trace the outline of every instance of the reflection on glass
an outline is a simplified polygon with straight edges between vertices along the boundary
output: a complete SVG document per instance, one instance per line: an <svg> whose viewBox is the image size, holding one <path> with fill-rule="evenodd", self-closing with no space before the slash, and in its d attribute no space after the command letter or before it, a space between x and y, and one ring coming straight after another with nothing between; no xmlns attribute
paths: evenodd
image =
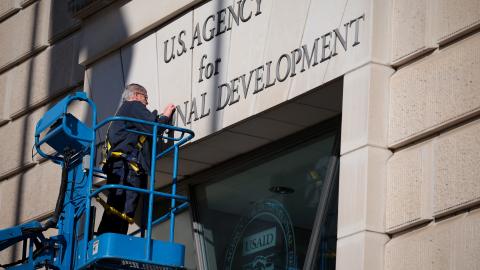
<svg viewBox="0 0 480 270"><path fill-rule="evenodd" d="M253 211L248 215L242 217L235 227L233 236L225 254L225 269L246 269L250 270L257 269L275 269L274 266L284 266L288 269L296 266L295 245L293 241L294 235L292 224L288 214L279 202L272 200L266 200L256 204Z"/></svg>
<svg viewBox="0 0 480 270"><path fill-rule="evenodd" d="M318 247L318 253L316 259L316 265L315 269L324 270L331 270L335 269L336 258L337 232L337 220L338 198L338 189L335 189L332 195L331 201L329 202L327 215L324 225L323 223L320 229L321 235L321 240Z"/></svg>
<svg viewBox="0 0 480 270"><path fill-rule="evenodd" d="M332 132L313 140L262 160L251 160L252 165L245 168L238 168L237 172L227 176L223 176L196 187L195 196L197 200L198 220L203 229L203 249L206 259L207 269L240 269L244 270L263 269L301 269L304 262L319 200L329 161L333 153L336 133ZM336 200L328 213L327 221L330 225L323 228L325 237L336 236ZM328 242L322 252L331 254L334 262L335 246ZM318 269L335 269L332 267Z"/></svg>

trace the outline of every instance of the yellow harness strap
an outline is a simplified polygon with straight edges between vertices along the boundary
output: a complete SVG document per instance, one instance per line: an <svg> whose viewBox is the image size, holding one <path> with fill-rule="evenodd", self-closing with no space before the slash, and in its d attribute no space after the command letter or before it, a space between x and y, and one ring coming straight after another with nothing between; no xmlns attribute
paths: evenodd
<svg viewBox="0 0 480 270"><path fill-rule="evenodd" d="M123 157L124 154L121 152L113 152L112 151L111 156L117 158Z"/></svg>
<svg viewBox="0 0 480 270"><path fill-rule="evenodd" d="M110 151L111 147L111 145L107 138L102 148L102 159L100 163L100 164L105 165L108 157L108 152Z"/></svg>
<svg viewBox="0 0 480 270"><path fill-rule="evenodd" d="M136 145L138 150L141 150L143 148L143 144L144 144L146 140L146 136L142 135L140 135L138 139L137 145Z"/></svg>
<svg viewBox="0 0 480 270"><path fill-rule="evenodd" d="M108 153L111 149L111 145L108 140L106 140L104 148L104 152L102 162L102 164L106 164L106 162L108 157ZM139 151L141 151L146 140L146 136L142 135L140 135L137 143L136 146ZM140 167L136 162L128 161L129 165L131 169L138 173L140 171ZM111 152L110 156L116 158L125 158L125 154L121 152L117 151L115 152Z"/></svg>
<svg viewBox="0 0 480 270"><path fill-rule="evenodd" d="M123 213L119 211L112 206L109 205L99 197L95 197L95 198L102 206L107 212L116 216L126 221L130 224L132 224L134 223L134 219L130 217L125 213Z"/></svg>
<svg viewBox="0 0 480 270"><path fill-rule="evenodd" d="M128 163L131 169L137 173L140 171L140 168L137 163L133 162L130 162Z"/></svg>

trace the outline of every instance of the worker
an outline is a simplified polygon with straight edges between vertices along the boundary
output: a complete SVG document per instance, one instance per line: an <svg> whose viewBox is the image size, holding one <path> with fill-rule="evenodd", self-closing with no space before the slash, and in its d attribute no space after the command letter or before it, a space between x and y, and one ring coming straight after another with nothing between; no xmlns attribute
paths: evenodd
<svg viewBox="0 0 480 270"><path fill-rule="evenodd" d="M107 177L107 184L117 184L140 188L146 188L148 175L150 171L151 160L151 137L143 136L127 130L134 130L149 133L153 130L153 126L136 123L129 121L113 121L108 129L106 143L108 149L106 151L106 161L103 167L103 170ZM110 232L123 234L127 233L129 224L128 219L133 220L140 195L138 192L121 189L110 189L107 198L107 205L115 210L113 211L104 211L97 233L99 234ZM121 116L135 118L142 120L168 124L176 107L171 103L166 106L162 114L158 116L155 109L152 113L147 109L148 99L147 90L142 86L138 84L128 84L124 90L121 103L117 111L116 116ZM159 129L159 135L165 130Z"/></svg>

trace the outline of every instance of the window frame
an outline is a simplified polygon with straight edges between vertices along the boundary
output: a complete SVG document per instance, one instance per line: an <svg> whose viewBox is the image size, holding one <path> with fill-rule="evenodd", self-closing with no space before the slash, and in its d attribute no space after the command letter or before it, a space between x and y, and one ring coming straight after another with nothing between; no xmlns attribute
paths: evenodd
<svg viewBox="0 0 480 270"><path fill-rule="evenodd" d="M191 200L190 212L192 220L194 239L194 245L198 269L207 270L207 255L203 243L203 230L202 226L199 222L199 212L195 195L195 188L201 184L218 182L227 177L241 171L251 167L260 162L274 159L285 154L286 151L297 149L303 145L308 144L322 136L331 133L335 133L335 138L330 158L326 176L325 186L322 190L319 202L317 206L316 214L309 242L304 264L304 269L313 269L306 266L312 267L316 264L321 235L320 228L325 220L326 214L333 192L338 192L338 181L340 149L341 123L341 114L281 139L275 141L216 165L212 168L194 175L186 179L189 196Z"/></svg>

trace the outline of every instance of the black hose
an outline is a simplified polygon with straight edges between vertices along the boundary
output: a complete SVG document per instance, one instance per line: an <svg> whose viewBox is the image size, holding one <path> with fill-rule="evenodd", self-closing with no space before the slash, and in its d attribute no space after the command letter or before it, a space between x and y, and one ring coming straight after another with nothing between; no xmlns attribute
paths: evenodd
<svg viewBox="0 0 480 270"><path fill-rule="evenodd" d="M56 227L57 224L61 213L63 210L64 203L67 186L68 180L68 169L71 155L67 153L64 157L64 162L62 168L62 172L61 183L59 191L59 195L57 199L54 215L47 220L43 225L43 230L47 230L47 229Z"/></svg>

